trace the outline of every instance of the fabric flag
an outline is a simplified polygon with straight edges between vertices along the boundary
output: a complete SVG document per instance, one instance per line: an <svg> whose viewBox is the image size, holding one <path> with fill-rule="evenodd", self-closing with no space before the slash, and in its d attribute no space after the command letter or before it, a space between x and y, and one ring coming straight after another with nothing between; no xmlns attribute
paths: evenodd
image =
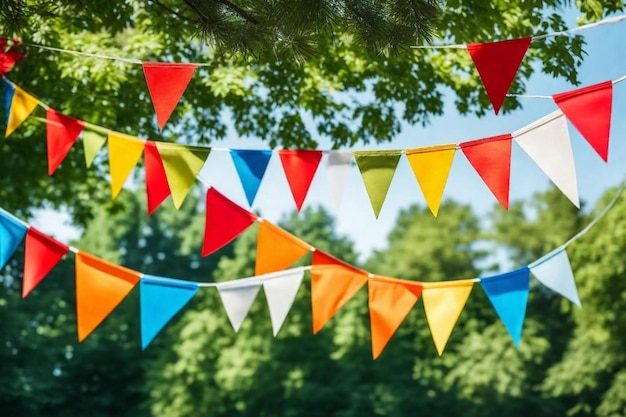
<svg viewBox="0 0 626 417"><path fill-rule="evenodd" d="M513 137L520 146L561 191L568 197L576 207L580 207L575 166L566 119L562 111L558 110L546 116L513 133Z"/></svg>
<svg viewBox="0 0 626 417"><path fill-rule="evenodd" d="M144 275L140 281L140 308L142 348L145 349L155 337L165 326L193 297L198 291L198 284L148 275Z"/></svg>
<svg viewBox="0 0 626 417"><path fill-rule="evenodd" d="M524 267L513 271L493 277L487 278L481 278L480 282L494 308L511 336L516 346L519 348L529 292L529 267Z"/></svg>
<svg viewBox="0 0 626 417"><path fill-rule="evenodd" d="M581 308L581 303L578 294L571 266L565 247L560 247L529 265L530 271L537 280L550 289L568 299Z"/></svg>
<svg viewBox="0 0 626 417"><path fill-rule="evenodd" d="M368 274L365 272L340 261L316 249L313 254L311 274L311 288L312 310L313 330L314 334L318 333L337 311L345 305L368 280Z"/></svg>
<svg viewBox="0 0 626 417"><path fill-rule="evenodd" d="M4 93L6 117L7 117L7 124L5 136L7 137L24 122L39 104L38 100L17 86L5 80L4 85L5 86Z"/></svg>
<svg viewBox="0 0 626 417"><path fill-rule="evenodd" d="M22 298L25 298L45 277L63 257L69 251L69 247L42 233L36 229L30 227L26 235L25 252L22 289Z"/></svg>
<svg viewBox="0 0 626 417"><path fill-rule="evenodd" d="M84 122L61 114L50 108L46 112L46 132L48 159L48 174L52 175L64 159L82 131L84 127Z"/></svg>
<svg viewBox="0 0 626 417"><path fill-rule="evenodd" d="M156 114L159 127L161 131L176 107L188 85L196 69L196 65L192 64L171 63L149 62L143 62L143 69L146 81Z"/></svg>
<svg viewBox="0 0 626 417"><path fill-rule="evenodd" d="M394 175L399 161L402 154L401 150L390 150L386 151L354 151L353 153L361 174L376 217L378 217Z"/></svg>
<svg viewBox="0 0 626 417"><path fill-rule="evenodd" d="M266 150L230 150L230 154L242 184L249 205L251 208L263 178L272 155L272 151Z"/></svg>
<svg viewBox="0 0 626 417"><path fill-rule="evenodd" d="M82 139L85 157L86 166L89 168L93 162L97 154L104 145L106 141L106 137L94 131L84 130Z"/></svg>
<svg viewBox="0 0 626 417"><path fill-rule="evenodd" d="M511 152L511 146L512 138L511 134L505 134L488 138L460 143L459 146L471 164L497 199L504 208L508 210L509 196Z"/></svg>
<svg viewBox="0 0 626 417"><path fill-rule="evenodd" d="M322 151L312 150L280 150L278 153L298 211L300 211L307 194L310 186L320 162L322 155Z"/></svg>
<svg viewBox="0 0 626 417"><path fill-rule="evenodd" d="M468 44L467 49L476 67L496 114L498 114L501 107L532 40L531 36L517 39L489 43L475 44Z"/></svg>
<svg viewBox="0 0 626 417"><path fill-rule="evenodd" d="M376 276L368 281L368 289L369 299L368 301L371 327L372 349L373 360L380 355L390 339L416 303L420 295L422 287L417 283L408 287L404 281L396 279Z"/></svg>
<svg viewBox="0 0 626 417"><path fill-rule="evenodd" d="M236 281L219 283L216 286L221 299L230 322L237 333L243 321L247 315L257 295L262 284L261 280L240 280Z"/></svg>
<svg viewBox="0 0 626 417"><path fill-rule="evenodd" d="M205 228L202 252L202 256L206 256L211 254L228 244L254 223L258 217L232 202L215 189L211 187L207 191L206 197L205 216Z"/></svg>
<svg viewBox="0 0 626 417"><path fill-rule="evenodd" d="M601 157L605 162L608 161L608 155L611 120L613 84L611 80L601 83L571 91L558 94L553 96L554 101L581 134Z"/></svg>
<svg viewBox="0 0 626 417"><path fill-rule="evenodd" d="M144 157L145 175L148 215L150 216L171 193L167 179L165 169L155 142L147 141L144 148Z"/></svg>
<svg viewBox="0 0 626 417"><path fill-rule="evenodd" d="M422 295L425 313L438 354L441 356L454 327L469 297L473 287L474 280L462 280L456 281L430 283L423 283L423 290Z"/></svg>
<svg viewBox="0 0 626 417"><path fill-rule="evenodd" d="M78 338L80 343L92 333L95 329L117 306L127 295L139 281L141 273L113 264L109 263L92 255L81 252L75 256L76 280L76 295Z"/></svg>
<svg viewBox="0 0 626 417"><path fill-rule="evenodd" d="M210 148L195 147L161 142L157 142L156 144L160 154L168 181L175 207L179 209L191 188L210 153Z"/></svg>
<svg viewBox="0 0 626 417"><path fill-rule="evenodd" d="M351 151L328 151L327 168L327 173L332 194L337 208L340 208L344 192L348 177L353 156Z"/></svg>
<svg viewBox="0 0 626 417"><path fill-rule="evenodd" d="M304 274L304 269L300 268L296 268L292 271L285 271L281 273L274 273L277 277L267 278L263 280L263 286L267 301L273 330L273 335L276 336L285 320L291 308L301 284Z"/></svg>
<svg viewBox="0 0 626 417"><path fill-rule="evenodd" d="M407 158L424 196L429 208L435 217L437 216L444 190L453 161L456 149L456 144L443 145L405 150Z"/></svg>
<svg viewBox="0 0 626 417"><path fill-rule="evenodd" d="M301 258L311 250L310 246L284 230L274 225L267 221L262 221L259 226L255 272L257 276L285 269Z"/></svg>
<svg viewBox="0 0 626 417"><path fill-rule="evenodd" d="M142 154L145 144L145 142L137 138L116 132L111 131L108 135L108 141L112 196L113 199L117 197L127 179L137 163Z"/></svg>
<svg viewBox="0 0 626 417"><path fill-rule="evenodd" d="M0 209L0 270L4 267L19 245L22 241L28 229L29 228L19 221L13 216L2 209Z"/></svg>

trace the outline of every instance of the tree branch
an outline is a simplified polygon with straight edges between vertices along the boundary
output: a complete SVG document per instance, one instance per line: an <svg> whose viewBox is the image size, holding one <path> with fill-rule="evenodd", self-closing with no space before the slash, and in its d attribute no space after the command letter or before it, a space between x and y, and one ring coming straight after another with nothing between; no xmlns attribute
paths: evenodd
<svg viewBox="0 0 626 417"><path fill-rule="evenodd" d="M192 19L180 13L161 3L157 0L150 0L148 1L160 7L183 20L185 20L194 23L198 23L198 20Z"/></svg>
<svg viewBox="0 0 626 417"><path fill-rule="evenodd" d="M217 0L217 1L233 11L243 18L251 23L256 24L254 25L259 24L259 20L248 12L244 10L230 1L228 0Z"/></svg>

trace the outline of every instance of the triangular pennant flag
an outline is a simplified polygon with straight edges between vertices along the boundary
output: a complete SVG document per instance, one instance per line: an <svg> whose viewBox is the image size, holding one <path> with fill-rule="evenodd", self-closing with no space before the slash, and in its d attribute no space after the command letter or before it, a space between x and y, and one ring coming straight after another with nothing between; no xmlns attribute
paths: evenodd
<svg viewBox="0 0 626 417"><path fill-rule="evenodd" d="M266 221L260 222L257 244L257 253L255 271L255 275L261 275L285 269L301 258L312 249L310 246L284 230Z"/></svg>
<svg viewBox="0 0 626 417"><path fill-rule="evenodd" d="M468 44L467 49L476 67L496 114L498 114L504 100L527 51L532 40L532 37L521 38L489 43L475 44Z"/></svg>
<svg viewBox="0 0 626 417"><path fill-rule="evenodd" d="M258 190L272 155L272 152L268 150L230 150L230 154L242 184L249 206L252 206Z"/></svg>
<svg viewBox="0 0 626 417"><path fill-rule="evenodd" d="M280 150L278 153L298 211L300 211L323 154L322 151L310 150Z"/></svg>
<svg viewBox="0 0 626 417"><path fill-rule="evenodd" d="M601 157L606 163L608 156L612 108L612 102L613 84L611 80L601 83L571 91L558 94L553 96L554 101L581 134Z"/></svg>
<svg viewBox="0 0 626 417"><path fill-rule="evenodd" d="M202 256L206 256L211 254L228 244L243 232L257 220L257 216L245 210L231 201L216 190L211 187L207 190L206 199L205 231L202 252Z"/></svg>
<svg viewBox="0 0 626 417"><path fill-rule="evenodd" d="M29 227L26 237L22 292L22 298L25 298L46 276L69 250L69 247L42 233L34 228Z"/></svg>
<svg viewBox="0 0 626 417"><path fill-rule="evenodd" d="M572 202L576 207L580 207L575 166L566 119L561 111L556 111L513 133L515 140L551 180Z"/></svg>
<svg viewBox="0 0 626 417"><path fill-rule="evenodd" d="M165 63L151 62L143 62L143 68L146 81L154 107L159 127L161 131L176 107L189 83L196 69L196 64Z"/></svg>
<svg viewBox="0 0 626 417"><path fill-rule="evenodd" d="M130 174L136 165L143 152L145 142L137 138L116 132L111 131L108 135L108 142L111 180L112 194L112 198L116 198Z"/></svg>
<svg viewBox="0 0 626 417"><path fill-rule="evenodd" d="M27 93L18 86L10 84L13 89L13 93L11 96L10 104L7 109L7 118L8 118L5 136L7 137L25 121L39 104L39 100ZM10 96L10 90L5 90L5 107L8 100L7 92Z"/></svg>
<svg viewBox="0 0 626 417"><path fill-rule="evenodd" d="M15 88L13 84L6 79L7 78L2 77L3 93L3 101L6 119L4 124L8 124L8 121L11 109L12 100L15 93Z"/></svg>
<svg viewBox="0 0 626 417"><path fill-rule="evenodd" d="M136 285L140 278L140 273L120 266L109 263L92 255L81 252L76 255L76 295L78 338L80 343L92 333L99 324L108 316Z"/></svg>
<svg viewBox="0 0 626 417"><path fill-rule="evenodd" d="M460 143L461 149L471 164L497 199L504 208L508 210L510 177L511 149L512 136L508 134L477 140Z"/></svg>
<svg viewBox="0 0 626 417"><path fill-rule="evenodd" d="M406 155L410 165L424 196L428 206L435 217L437 216L444 190L453 161L456 149L456 145L452 144L444 145L412 149L406 150Z"/></svg>
<svg viewBox="0 0 626 417"><path fill-rule="evenodd" d="M157 142L157 147L161 157L168 181L175 207L180 208L191 187L194 183L198 174L203 166L210 153L211 149L207 148L195 147L161 142Z"/></svg>
<svg viewBox="0 0 626 417"><path fill-rule="evenodd" d="M389 150L385 151L354 151L353 153L361 174L376 217L378 217L397 167L399 161L402 154L401 150Z"/></svg>
<svg viewBox="0 0 626 417"><path fill-rule="evenodd" d="M454 327L461 313L472 290L474 281L472 280L464 280L460 281L455 281L432 283L423 283L423 290L422 295L425 313L438 354L441 356Z"/></svg>
<svg viewBox="0 0 626 417"><path fill-rule="evenodd" d="M23 224L10 214L0 208L0 270L4 267L22 241L28 229L28 227Z"/></svg>
<svg viewBox="0 0 626 417"><path fill-rule="evenodd" d="M245 284L241 282L217 283L217 289L230 322L237 333L249 311L257 295L262 284L261 280L253 281L247 280Z"/></svg>
<svg viewBox="0 0 626 417"><path fill-rule="evenodd" d="M311 274L311 290L312 310L313 330L314 334L320 331L330 318L352 298L356 293L368 280L368 273L348 265L316 249L313 255Z"/></svg>
<svg viewBox="0 0 626 417"><path fill-rule="evenodd" d="M48 158L48 174L51 176L64 159L82 131L84 127L84 122L61 114L50 108L46 112L46 134Z"/></svg>
<svg viewBox="0 0 626 417"><path fill-rule="evenodd" d="M399 280L374 276L368 283L370 324L371 324L372 351L373 359L375 359L380 355L390 339L413 307L418 299L420 294L415 292L415 285L413 291L410 290Z"/></svg>
<svg viewBox="0 0 626 417"><path fill-rule="evenodd" d="M162 329L193 297L198 291L198 285L193 283L176 280L162 278L148 275L144 275L140 281L140 308L142 348L145 349Z"/></svg>
<svg viewBox="0 0 626 417"><path fill-rule="evenodd" d="M144 154L145 178L146 183L147 203L148 215L151 215L170 194L170 190L166 174L162 160L156 145L154 142L149 141L145 143Z"/></svg>
<svg viewBox="0 0 626 417"><path fill-rule="evenodd" d="M337 208L339 208L341 204L350 169L350 167L353 156L351 151L328 151L327 168L327 173L332 194Z"/></svg>
<svg viewBox="0 0 626 417"><path fill-rule="evenodd" d="M104 145L106 141L106 137L94 131L86 130L83 133L82 139L84 150L86 166L89 168L93 162L97 154Z"/></svg>
<svg viewBox="0 0 626 417"><path fill-rule="evenodd" d="M560 247L547 255L529 265L530 271L537 280L547 287L568 299L581 308L581 305L568 255L564 247Z"/></svg>
<svg viewBox="0 0 626 417"><path fill-rule="evenodd" d="M516 346L519 348L529 292L529 267L524 267L514 271L493 277L487 278L481 278L480 282L494 308L511 336Z"/></svg>
<svg viewBox="0 0 626 417"><path fill-rule="evenodd" d="M304 269L298 268L293 271L286 271L281 273L277 273L277 277L264 279L263 286L267 301L273 330L273 335L276 336L283 324L285 319L291 308L301 284L304 274Z"/></svg>

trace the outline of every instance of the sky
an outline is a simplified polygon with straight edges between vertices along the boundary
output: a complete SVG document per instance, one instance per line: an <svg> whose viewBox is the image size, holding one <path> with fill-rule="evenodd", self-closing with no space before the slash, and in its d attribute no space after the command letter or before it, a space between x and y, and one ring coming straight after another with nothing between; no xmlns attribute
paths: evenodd
<svg viewBox="0 0 626 417"><path fill-rule="evenodd" d="M425 201L405 156L401 159L378 219L376 219L357 166L351 168L342 205L338 209L334 203L325 170L325 156L313 181L303 207L323 205L334 216L337 233L349 237L363 261L376 249L384 249L387 245L387 236L393 227L399 211L415 203L425 207ZM452 96L446 102L445 114L433 118L427 127L405 125L395 141L379 145L356 146L353 150L404 149L433 145L462 142L512 132L556 110L553 100L522 98L523 108L507 115L494 115L492 111L485 117L459 115L454 106ZM614 91L611 135L608 164L604 162L570 123L569 127L577 173L579 195L589 208L594 205L604 190L621 183L626 174L622 156L626 154L626 143L623 139L626 123L626 81L615 85ZM581 86L617 79L626 74L626 21L578 32L586 39L585 50L587 54L579 71ZM486 218L497 201L461 152L457 151L444 194L444 200L450 199L470 205L478 215ZM252 209L261 213L262 217L275 223L296 208L277 155L273 154ZM510 202L528 200L534 193L549 189L551 182L514 141L511 164ZM248 207L242 187L228 152L212 152L200 174L203 180L240 205ZM79 237L80 232L68 226L69 219L66 215L44 210L38 212L32 224L40 230L66 242ZM526 95L550 95L579 88L564 81L538 73L528 81ZM236 138L231 128L231 137L213 146L237 149L266 149L266 144L258 140ZM575 27L577 15L565 13L570 27ZM329 150L330 144L320 140L320 148ZM440 210L439 217L447 216L445 210Z"/></svg>

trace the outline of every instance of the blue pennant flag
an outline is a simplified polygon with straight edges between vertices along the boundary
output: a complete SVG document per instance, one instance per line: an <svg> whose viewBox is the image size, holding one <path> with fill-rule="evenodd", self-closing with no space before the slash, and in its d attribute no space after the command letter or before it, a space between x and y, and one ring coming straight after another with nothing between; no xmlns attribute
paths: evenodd
<svg viewBox="0 0 626 417"><path fill-rule="evenodd" d="M493 306L512 338L516 346L519 348L529 292L530 272L528 266L523 268L493 277L485 278L481 278L480 282Z"/></svg>
<svg viewBox="0 0 626 417"><path fill-rule="evenodd" d="M5 116L7 119L7 124L12 104L13 97L15 92L14 86L7 80L3 78L3 92L5 112Z"/></svg>
<svg viewBox="0 0 626 417"><path fill-rule="evenodd" d="M0 269L3 268L24 238L28 228L14 217L0 208Z"/></svg>
<svg viewBox="0 0 626 417"><path fill-rule="evenodd" d="M252 205L272 154L270 150L231 150L230 153L244 189L248 203L251 207Z"/></svg>
<svg viewBox="0 0 626 417"><path fill-rule="evenodd" d="M148 275L144 275L141 279L140 284L140 304L142 348L145 349L166 324L171 320L173 316L185 306L198 291L198 285L193 283Z"/></svg>

